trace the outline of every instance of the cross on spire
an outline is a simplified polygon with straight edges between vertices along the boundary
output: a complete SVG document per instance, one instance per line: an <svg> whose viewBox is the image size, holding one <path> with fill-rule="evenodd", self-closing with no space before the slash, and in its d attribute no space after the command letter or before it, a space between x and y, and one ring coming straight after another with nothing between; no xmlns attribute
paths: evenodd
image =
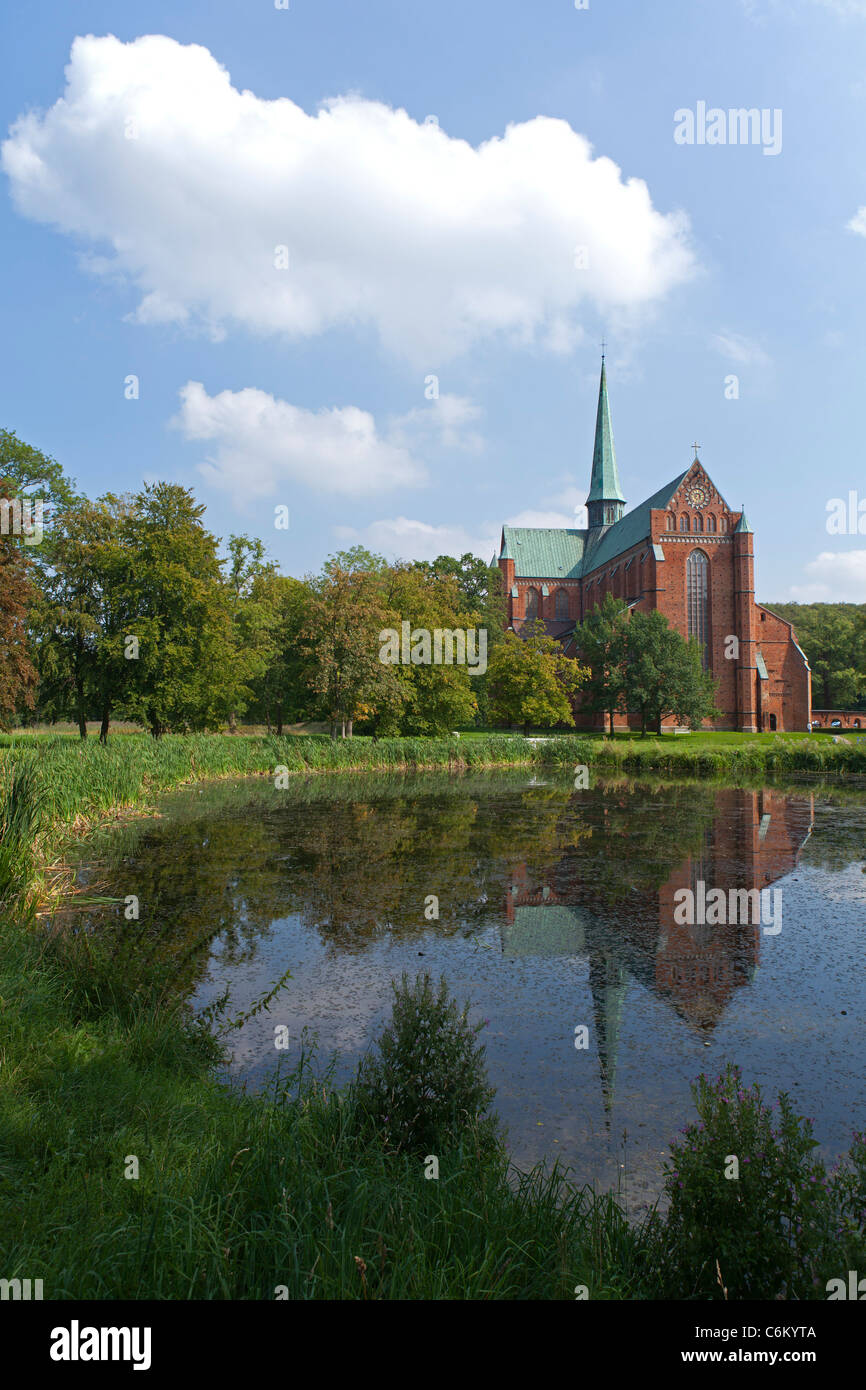
<svg viewBox="0 0 866 1390"><path fill-rule="evenodd" d="M604 359L606 347L606 341L603 337L601 344L602 352L602 356Z"/></svg>
<svg viewBox="0 0 866 1390"><path fill-rule="evenodd" d="M701 447L696 441L693 446L695 453L695 457L697 460L699 448Z"/></svg>

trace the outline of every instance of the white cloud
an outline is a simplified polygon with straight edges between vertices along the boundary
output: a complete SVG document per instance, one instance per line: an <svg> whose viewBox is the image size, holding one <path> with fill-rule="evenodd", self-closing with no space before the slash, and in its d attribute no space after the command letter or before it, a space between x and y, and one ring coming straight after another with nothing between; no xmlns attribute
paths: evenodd
<svg viewBox="0 0 866 1390"><path fill-rule="evenodd" d="M806 572L812 578L812 582L802 586L791 586L791 596L799 602L866 602L866 550L850 550L837 553L823 552L805 566Z"/></svg>
<svg viewBox="0 0 866 1390"><path fill-rule="evenodd" d="M724 355L742 364L764 366L769 364L770 359L766 352L754 341L744 335L726 331L714 334L711 340L712 346Z"/></svg>
<svg viewBox="0 0 866 1390"><path fill-rule="evenodd" d="M468 428L481 412L467 397L445 395L402 416L390 418L380 431L373 414L353 405L312 411L289 403L259 389L225 390L211 397L202 383L190 381L180 390L181 408L170 423L190 441L213 440L212 453L198 468L206 482L239 498L272 495L284 484L301 484L322 492L360 495L425 484L429 476L420 452L437 448L478 453L484 445L480 435Z"/></svg>
<svg viewBox="0 0 866 1390"><path fill-rule="evenodd" d="M198 469L206 481L238 497L272 495L281 483L301 483L320 491L363 494L398 486L418 486L426 480L426 470L404 445L391 443L378 432L373 415L353 405L315 411L299 408L253 387L209 396L202 383L189 381L181 390L181 410L173 422L189 440L215 440L214 452Z"/></svg>
<svg viewBox="0 0 866 1390"><path fill-rule="evenodd" d="M483 521L473 533L458 524L435 525L401 516L395 518L378 520L361 529L344 526L336 527L334 532L342 541L362 543L368 548L389 558L432 560L442 553L459 558L468 551L488 562L494 554L498 556L503 522ZM556 511L538 511L528 510L506 518L505 524L512 526L570 528L582 523L572 515Z"/></svg>
<svg viewBox="0 0 866 1390"><path fill-rule="evenodd" d="M846 225L847 229L859 235L866 237L866 206L861 206L855 215L850 219Z"/></svg>
<svg viewBox="0 0 866 1390"><path fill-rule="evenodd" d="M478 533L472 534L460 525L433 525L401 516L395 518L376 521L361 529L342 526L334 529L338 538L347 542L359 542L376 553L384 554L387 559L432 560L443 554L459 558L466 553L471 553L489 562L494 553L498 554L501 526L484 522Z"/></svg>
<svg viewBox="0 0 866 1390"><path fill-rule="evenodd" d="M336 325L373 326L389 350L431 366L490 333L563 351L574 339L580 317L589 307L608 315L653 304L696 270L685 215L658 213L644 181L628 177L562 120L542 116L514 126L477 147L380 103L352 95L327 100L313 116L286 97L270 101L232 87L229 74L205 48L153 34L124 44L114 37L79 37L73 42L64 95L49 111L26 113L14 125L1 155L19 211L95 246L88 268L124 277L141 295L134 317L141 323L174 323L222 334L236 323L254 331L303 338ZM289 269L274 268L277 246L288 246ZM587 247L587 266L575 267L575 247Z"/></svg>
<svg viewBox="0 0 866 1390"><path fill-rule="evenodd" d="M479 454L485 445L481 435L468 427L481 418L482 410L467 397L446 393L422 406L417 407L392 422L390 435L394 441L412 441L414 448L425 440L439 447Z"/></svg>

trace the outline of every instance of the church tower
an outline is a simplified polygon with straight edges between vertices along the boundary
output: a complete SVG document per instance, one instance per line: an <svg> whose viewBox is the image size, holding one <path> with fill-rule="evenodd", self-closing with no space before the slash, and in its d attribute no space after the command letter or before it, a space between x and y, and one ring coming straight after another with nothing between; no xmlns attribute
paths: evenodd
<svg viewBox="0 0 866 1390"><path fill-rule="evenodd" d="M586 500L589 533L616 522L622 517L625 503L618 476L609 406L604 355L602 355L601 373L590 489Z"/></svg>

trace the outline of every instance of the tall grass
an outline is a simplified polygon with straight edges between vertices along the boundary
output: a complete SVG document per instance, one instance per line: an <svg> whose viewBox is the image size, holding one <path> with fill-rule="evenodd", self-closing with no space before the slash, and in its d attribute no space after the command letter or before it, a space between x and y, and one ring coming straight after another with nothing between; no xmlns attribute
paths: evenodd
<svg viewBox="0 0 866 1390"><path fill-rule="evenodd" d="M422 1158L388 1153L357 1124L355 1090L334 1091L328 1071L317 1073L309 1055L260 1097L250 1098L213 1082L214 1043L174 1007L104 995L95 1008L87 953L74 940L47 943L8 928L0 934L0 992L5 1002L0 1149L0 1265L6 1278L42 1278L46 1298L301 1299L573 1298L574 1284L584 1283L593 1297L638 1296L649 1292L649 1271L640 1236L612 1201L571 1185L562 1171L510 1174L504 1149L478 1154L470 1144L441 1155L439 1180L425 1180ZM131 1155L138 1161L138 1177L128 1177Z"/></svg>

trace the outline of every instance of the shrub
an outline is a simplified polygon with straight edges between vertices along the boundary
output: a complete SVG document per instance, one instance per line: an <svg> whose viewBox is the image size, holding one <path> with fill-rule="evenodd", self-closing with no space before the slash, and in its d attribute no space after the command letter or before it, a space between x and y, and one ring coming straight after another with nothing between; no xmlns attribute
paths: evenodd
<svg viewBox="0 0 866 1390"><path fill-rule="evenodd" d="M666 1170L665 1190L670 1203L665 1230L667 1242L667 1296L687 1298L787 1298L824 1297L823 1280L843 1263L851 1249L841 1209L844 1181L847 1185L849 1215L864 1206L862 1151L860 1168L851 1172L829 1182L823 1164L809 1155L816 1146L810 1121L797 1116L786 1093L779 1096L777 1114L764 1103L759 1086L743 1089L739 1068L730 1065L714 1083L702 1075L692 1088L701 1122L685 1127L683 1139L672 1145L672 1159ZM734 1155L738 1159L739 1177L725 1177Z"/></svg>
<svg viewBox="0 0 866 1390"><path fill-rule="evenodd" d="M476 1040L484 1024L470 1024L467 1003L460 1012L443 978L436 989L426 972L410 984L405 973L399 986L393 982L394 1000L392 1017L375 1047L359 1064L356 1098L363 1126L377 1135L385 1150L421 1156L448 1152L467 1140L487 1154L498 1145L499 1123L486 1113L496 1092L488 1082L483 1046Z"/></svg>

